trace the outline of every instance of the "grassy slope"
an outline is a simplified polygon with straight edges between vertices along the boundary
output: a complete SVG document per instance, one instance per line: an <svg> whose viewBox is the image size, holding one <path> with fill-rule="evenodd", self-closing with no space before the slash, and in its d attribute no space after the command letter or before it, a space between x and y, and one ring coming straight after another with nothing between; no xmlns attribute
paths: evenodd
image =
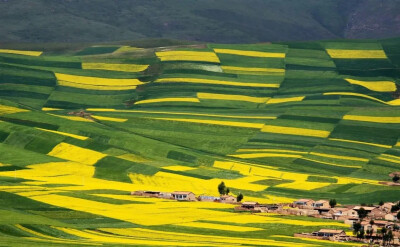
<svg viewBox="0 0 400 247"><path fill-rule="evenodd" d="M154 53L162 48L152 48L110 53L107 47L87 47L79 49L63 48L64 54L50 46L41 57L1 54L0 91L3 96L0 103L0 215L0 238L10 245L42 244L39 240L74 246L81 235L89 239L81 243L90 245L97 243L140 245L143 232L129 232L127 237L115 238L110 228L124 229L137 227L169 234L199 234L208 241L216 241L215 236L234 238L235 242L246 244L254 238L260 245L262 240L294 241L304 245L305 240L280 238L275 235L292 236L294 232L317 230L325 225L325 221L301 218L278 221L272 216L244 216L238 224L230 208L217 204L194 203L188 208L169 202L128 196L129 191L141 189L192 190L197 194L215 194L218 183L223 179L234 194L245 193L245 199L266 202L289 202L297 197L324 198L336 198L339 203L376 203L380 200L397 200L399 193L397 188L378 185L378 181L391 179L386 175L397 169L400 155L399 141L400 123L396 118L389 123L343 120L344 115L391 117L399 117L398 106L390 106L384 103L395 99L397 93L381 93L348 83L343 79L348 77L369 81L380 80L397 81L399 77L398 68L398 39L377 41L354 41L243 45L217 45L175 46L170 49L213 52L212 47L285 53L287 58L262 58L217 54L222 64L202 62L161 62ZM119 91L95 90L62 86L55 78L54 72L78 75L114 78L138 78L145 83L134 90ZM367 49L383 48L389 59L332 59L326 52L325 47ZM115 72L81 69L81 62L99 62L133 64L151 64L144 72ZM271 88L195 83L160 83L157 79L179 77L249 83L277 83L279 88ZM195 227L181 224L192 222L199 225L206 223L262 228L257 231L233 233L208 227ZM67 119L68 112L87 108L116 108L112 113L106 109L87 109L95 116L110 117L91 122L75 121L83 118ZM255 72L222 72L221 66L245 67L249 65L260 68L285 68L285 73ZM198 92L220 95L243 95L266 100L262 103L235 100L237 96L230 99L200 98ZM161 102L149 104L131 104L139 101L168 98L198 98L200 102ZM285 134L274 131L272 126L299 128L295 134ZM295 98L301 96L303 100L269 104L267 98ZM4 105L30 110L27 112L6 113ZM235 124L270 126L261 131L256 127L248 128L229 126ZM241 154L274 153L277 157L266 156L254 158ZM67 154L51 152L61 145L74 145L64 150ZM329 133L320 137L307 136L307 130ZM87 232L94 229L102 231L104 239ZM377 98L373 100L343 93L356 93ZM42 107L56 107L61 109L46 112ZM145 240L156 240L158 233ZM205 124L197 121L219 121ZM329 226L346 229L345 225ZM17 238L33 236L40 239ZM184 169L167 168L177 165ZM131 212L141 212L131 218ZM90 56L80 55L89 50ZM343 95L325 95L339 92ZM161 242L148 242L156 246Z"/></svg>

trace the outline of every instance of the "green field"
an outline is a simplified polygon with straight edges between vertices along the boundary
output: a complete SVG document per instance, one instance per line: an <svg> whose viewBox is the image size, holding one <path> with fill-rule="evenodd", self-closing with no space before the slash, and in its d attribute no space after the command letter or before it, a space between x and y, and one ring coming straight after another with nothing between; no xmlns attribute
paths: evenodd
<svg viewBox="0 0 400 247"><path fill-rule="evenodd" d="M26 44L0 53L0 242L10 246L64 246L93 245L116 246L127 245L142 246L219 246L223 245L264 246L338 246L343 244L294 238L293 233L314 231L324 227L349 230L349 226L337 222L301 217L283 217L269 214L255 215L234 213L232 205L202 202L182 203L166 200L130 196L130 192L137 190L191 191L198 195L218 195L217 185L223 180L234 194L243 193L245 200L263 203L288 203L299 198L326 199L334 198L341 204L374 203L399 200L400 192L397 187L382 185L380 181L392 181L388 174L400 168L400 73L398 53L399 39L373 41L340 40L303 43L276 43L239 45L205 44L194 45L159 43L159 48L140 48L106 44L64 50L50 45L41 56L17 54L19 50L37 50L37 45Z"/></svg>

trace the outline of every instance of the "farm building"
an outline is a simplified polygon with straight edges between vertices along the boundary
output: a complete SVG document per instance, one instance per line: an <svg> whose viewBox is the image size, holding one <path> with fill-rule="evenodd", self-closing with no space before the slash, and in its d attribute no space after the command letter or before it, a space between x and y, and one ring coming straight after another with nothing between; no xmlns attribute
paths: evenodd
<svg viewBox="0 0 400 247"><path fill-rule="evenodd" d="M213 202L218 201L221 199L218 197L212 196L202 195L197 198L200 201L204 201Z"/></svg>
<svg viewBox="0 0 400 247"><path fill-rule="evenodd" d="M176 192L172 192L171 194L174 199L180 201L195 201L197 200L194 193L193 192L183 191L174 191Z"/></svg>
<svg viewBox="0 0 400 247"><path fill-rule="evenodd" d="M329 202L330 201L324 200L319 200L314 202L313 201L312 206L315 208L328 208L330 207Z"/></svg>
<svg viewBox="0 0 400 247"><path fill-rule="evenodd" d="M296 207L312 207L312 206L315 201L311 199L300 199L298 200L293 202L293 206Z"/></svg>
<svg viewBox="0 0 400 247"><path fill-rule="evenodd" d="M231 195L224 195L220 197L220 201L223 203L236 203L237 201L236 197L235 197Z"/></svg>
<svg viewBox="0 0 400 247"><path fill-rule="evenodd" d="M346 235L345 231L341 230L327 229L320 229L319 231L315 232L312 233L313 236L326 237L331 237L337 235Z"/></svg>

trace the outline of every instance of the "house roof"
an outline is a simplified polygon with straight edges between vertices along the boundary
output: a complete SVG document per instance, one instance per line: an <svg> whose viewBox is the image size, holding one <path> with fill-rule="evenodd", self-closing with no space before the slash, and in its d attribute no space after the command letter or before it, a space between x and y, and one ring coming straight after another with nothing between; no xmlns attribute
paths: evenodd
<svg viewBox="0 0 400 247"><path fill-rule="evenodd" d="M231 195L223 195L219 197L222 198L237 198Z"/></svg>
<svg viewBox="0 0 400 247"><path fill-rule="evenodd" d="M315 203L329 203L329 201L325 200L317 200L319 201L315 201Z"/></svg>
<svg viewBox="0 0 400 247"><path fill-rule="evenodd" d="M300 199L298 200L294 202L305 202L314 201L311 199Z"/></svg>
<svg viewBox="0 0 400 247"><path fill-rule="evenodd" d="M174 194L180 194L184 195L195 194L193 192L185 191L175 191L171 193Z"/></svg>
<svg viewBox="0 0 400 247"><path fill-rule="evenodd" d="M341 230L329 229L321 229L317 232L324 233L328 233L339 234L345 231Z"/></svg>
<svg viewBox="0 0 400 247"><path fill-rule="evenodd" d="M259 203L257 202L243 202L242 205L256 205Z"/></svg>
<svg viewBox="0 0 400 247"><path fill-rule="evenodd" d="M371 207L367 206L357 206L352 209L356 210L360 210L358 209L363 208L367 211L371 211L376 208L375 206Z"/></svg>

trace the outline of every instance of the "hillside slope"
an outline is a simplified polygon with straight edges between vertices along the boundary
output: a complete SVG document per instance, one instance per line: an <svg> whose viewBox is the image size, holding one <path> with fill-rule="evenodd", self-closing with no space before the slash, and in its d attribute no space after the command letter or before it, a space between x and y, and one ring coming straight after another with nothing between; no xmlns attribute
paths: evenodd
<svg viewBox="0 0 400 247"><path fill-rule="evenodd" d="M5 42L15 41L28 42L74 42L127 40L149 38L171 38L185 40L227 43L249 43L288 40L306 40L344 38L381 38L393 36L400 34L398 13L400 8L398 0L328 0L324 1L306 0L302 1L292 0L283 1L271 0L251 0L247 1L237 0L204 0L200 1L192 0L182 1L178 0L156 1L121 0L117 1L100 0L84 1L73 0L63 1L40 0L36 1L22 0L13 0L9 1L0 1L1 14L0 21L8 24L0 26L0 41Z"/></svg>
<svg viewBox="0 0 400 247"><path fill-rule="evenodd" d="M219 246L223 245L292 246L343 246L334 242L311 242L305 239L291 237L297 232L310 232L323 228L349 229L341 222L305 217L285 217L274 215L253 215L233 213L233 205L209 202L180 203L175 201L131 196L129 192L137 190L191 191L198 195L218 196L217 186L223 180L233 195L243 193L246 201L257 201L263 203L288 203L301 197L317 199L336 199L340 204L373 203L398 200L400 192L397 186L390 186L389 173L397 171L400 160L400 95L399 85L400 39L358 41L350 40L261 44L196 44L141 48L117 45L92 45L79 50L74 46L60 54L60 50L33 51L27 43L24 49L0 49L0 240L10 246L126 245L141 246Z"/></svg>

